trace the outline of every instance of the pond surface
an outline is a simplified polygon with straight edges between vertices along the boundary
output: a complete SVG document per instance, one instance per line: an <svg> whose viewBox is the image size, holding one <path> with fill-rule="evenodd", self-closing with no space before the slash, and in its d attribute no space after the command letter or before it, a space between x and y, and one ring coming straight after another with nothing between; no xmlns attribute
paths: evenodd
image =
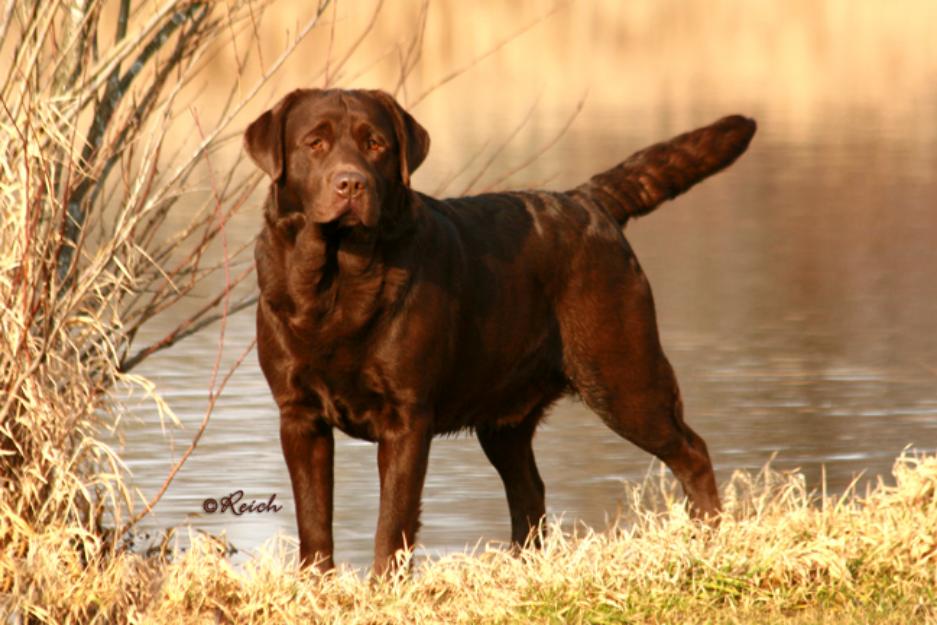
<svg viewBox="0 0 937 625"><path fill-rule="evenodd" d="M830 491L842 490L858 474L887 477L894 459L906 446L937 451L937 163L937 94L931 89L897 117L832 104L805 115L753 100L741 111L759 118L760 129L748 153L730 169L627 227L627 234L654 288L663 343L681 383L688 422L706 439L721 483L737 469L758 469L775 454L777 469L802 468L812 487L818 487L824 466ZM291 490L279 447L277 412L252 353L230 382L197 449L146 524L152 528L184 523L213 532L225 531L233 544L247 553L280 532L295 537ZM549 513L603 528L621 504L622 480L642 480L652 458L612 433L584 406L570 399L557 405L538 431L535 449L546 487ZM471 436L435 440L425 489L420 539L427 554L446 552L510 536L507 509L500 481ZM723 102L701 96L690 124L660 109L637 110L599 99L591 102L559 143L516 180L518 187L547 180L554 189L571 186L644 146L734 111ZM128 424L124 454L139 489L148 496L159 488L173 459L183 451L206 409L209 375L218 344L216 328L148 361L139 372L154 380L185 426L164 436L152 406L141 407ZM360 567L369 564L378 502L375 446L337 435L335 528L337 560ZM235 516L203 513L202 500L221 497L241 488L247 500L267 501L275 493L281 512ZM531 121L533 140L511 144L503 160L517 163L563 125L565 113L539 115ZM254 337L253 309L234 315L226 329L226 360L239 353ZM490 136L463 119L455 134L463 162ZM435 190L444 178L431 153L427 167L416 180L417 188ZM257 214L230 235L246 241L260 225ZM174 322L149 329L154 337Z"/></svg>

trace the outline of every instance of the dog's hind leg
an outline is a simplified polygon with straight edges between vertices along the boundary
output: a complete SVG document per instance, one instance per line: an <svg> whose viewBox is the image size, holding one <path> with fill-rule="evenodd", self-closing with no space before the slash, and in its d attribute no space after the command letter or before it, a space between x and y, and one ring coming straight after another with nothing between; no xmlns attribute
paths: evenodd
<svg viewBox="0 0 937 625"><path fill-rule="evenodd" d="M511 541L518 546L524 546L529 539L532 545L539 547L541 524L545 515L545 489L537 468L532 445L532 441L537 424L543 413L543 407L537 407L519 424L500 427L489 425L478 428L477 435L484 452L501 477L506 493L511 519Z"/></svg>
<svg viewBox="0 0 937 625"><path fill-rule="evenodd" d="M665 357L661 353L658 368L659 382L648 387L634 388L628 383L621 384L610 393L602 393L597 401L594 392L583 395L589 405L598 411L608 425L618 434L657 457L667 465L680 483L691 504L690 510L695 518L715 518L721 508L711 460L704 440L684 422L681 398L675 377Z"/></svg>
<svg viewBox="0 0 937 625"><path fill-rule="evenodd" d="M584 259L594 266L602 260L603 272L578 270L558 308L564 355L564 367L574 387L589 406L598 413L612 430L662 460L680 482L691 503L691 512L697 517L716 517L720 507L712 464L704 441L683 420L682 402L673 371L662 350L658 336L653 300L647 280L633 256L623 255L618 258Z"/></svg>

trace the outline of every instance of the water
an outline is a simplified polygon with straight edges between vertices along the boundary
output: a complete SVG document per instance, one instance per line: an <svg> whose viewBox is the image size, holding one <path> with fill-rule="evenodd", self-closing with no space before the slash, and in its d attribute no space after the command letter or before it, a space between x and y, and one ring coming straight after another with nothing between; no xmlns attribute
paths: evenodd
<svg viewBox="0 0 937 625"><path fill-rule="evenodd" d="M707 441L721 483L737 469L757 469L776 453L774 467L804 469L810 485L817 488L824 466L830 491L842 490L856 475L887 476L894 459L907 445L929 452L937 448L937 90L922 87L911 102L889 107L855 105L855 100L826 102L806 112L757 94L739 102L701 93L676 114L666 107L624 106L615 98L592 94L584 112L555 148L513 180L517 187L544 181L556 189L570 186L647 144L736 111L755 115L761 127L750 150L733 168L629 226L626 232L654 288L663 343L681 383L688 421ZM237 547L248 552L278 533L295 536L291 491L279 447L277 411L251 353L216 408L202 442L145 525L152 528L184 523L213 532L224 531ZM613 434L584 406L569 399L556 406L537 434L535 449L546 487L548 512L602 527L620 506L623 480L641 480L652 458ZM462 549L479 541L509 537L507 508L500 481L471 436L434 441L425 489L420 540L429 554ZM174 459L185 448L206 407L209 374L218 345L214 329L148 361L139 372L153 378L186 427L171 432L172 453L152 407L142 407L128 425L124 455L143 494L153 495ZM337 435L335 536L338 561L362 566L370 561L378 498L375 446ZM487 140L499 141L522 116L526 102L479 132L475 123L448 124L415 182L420 189L433 190ZM553 136L572 107L547 103L491 170L494 177ZM242 489L246 500L275 497L281 512L236 516L203 513L201 501ZM439 103L416 111L432 130L452 119L446 98L458 99L466 109L486 95L465 87L456 96L433 96ZM226 358L239 353L253 338L253 309L232 317L226 331ZM230 235L244 240L260 227L256 213Z"/></svg>

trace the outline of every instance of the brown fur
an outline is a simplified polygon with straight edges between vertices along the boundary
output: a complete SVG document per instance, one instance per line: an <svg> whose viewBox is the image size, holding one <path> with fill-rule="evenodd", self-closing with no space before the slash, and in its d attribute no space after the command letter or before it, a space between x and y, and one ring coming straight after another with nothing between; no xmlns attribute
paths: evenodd
<svg viewBox="0 0 937 625"><path fill-rule="evenodd" d="M246 150L272 181L256 257L261 296L257 314L259 360L281 413L281 441L293 485L303 563L332 567L333 428L377 443L381 494L375 549L375 571L386 570L398 550L413 545L419 523L420 499L432 436L473 429L507 489L514 542L523 543L544 516L544 490L530 443L545 409L564 393L576 392L614 431L664 461L683 485L696 515L716 515L720 507L711 464L704 441L684 422L675 376L660 346L650 286L620 228L629 217L644 214L730 163L744 151L754 132L754 122L736 115L647 149L569 192L523 191L438 200L413 191L408 181L429 150L428 133L388 95L379 91L300 90L290 94L251 125L245 135Z"/></svg>

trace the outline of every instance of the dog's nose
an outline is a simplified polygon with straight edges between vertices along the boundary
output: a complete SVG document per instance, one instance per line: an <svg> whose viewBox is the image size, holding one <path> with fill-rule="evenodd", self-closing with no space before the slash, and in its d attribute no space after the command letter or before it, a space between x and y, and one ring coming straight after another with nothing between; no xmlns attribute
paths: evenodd
<svg viewBox="0 0 937 625"><path fill-rule="evenodd" d="M333 179L333 186L336 193L343 198L352 198L361 194L366 189L366 179L362 174L352 171L343 171L336 174Z"/></svg>

